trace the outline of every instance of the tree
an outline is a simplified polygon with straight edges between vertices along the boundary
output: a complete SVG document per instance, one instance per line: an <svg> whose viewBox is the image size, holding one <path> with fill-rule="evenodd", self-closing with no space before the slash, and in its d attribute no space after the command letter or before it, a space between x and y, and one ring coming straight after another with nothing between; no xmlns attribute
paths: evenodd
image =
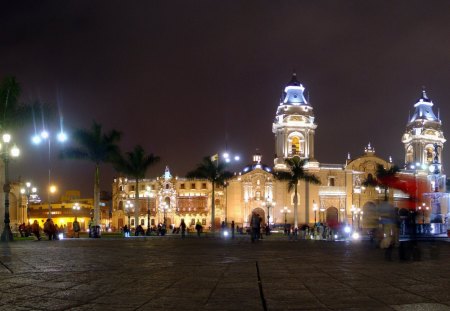
<svg viewBox="0 0 450 311"><path fill-rule="evenodd" d="M225 170L226 166L226 163L219 163L219 161L214 161L208 156L204 157L202 162L198 164L196 169L187 173L187 178L202 178L207 179L212 185L211 220L211 231L214 232L215 230L215 186L222 186L226 180L230 179L234 175L230 172Z"/></svg>
<svg viewBox="0 0 450 311"><path fill-rule="evenodd" d="M94 121L90 129L79 129L74 132L73 136L73 140L77 142L78 147L69 147L63 151L61 155L63 158L89 160L94 163L95 167L94 192L94 221L95 225L99 225L99 220L100 212L99 208L100 194L100 176L99 167L101 163L110 163L117 159L120 152L119 148L117 144L120 140L122 134L116 130L112 130L106 134L102 130L102 126Z"/></svg>
<svg viewBox="0 0 450 311"><path fill-rule="evenodd" d="M367 178L361 184L366 187L377 187L383 188L384 192L384 201L388 201L387 191L390 187L395 188L397 183L398 183L398 179L396 175L400 170L395 164L387 169L381 164L377 164L376 169L376 174L375 178L372 174L368 174Z"/></svg>
<svg viewBox="0 0 450 311"><path fill-rule="evenodd" d="M121 155L116 159L114 161L114 165L117 171L135 179L135 216L135 226L137 227L139 215L139 179L143 179L145 177L146 171L160 160L160 157L156 156L152 154L146 155L146 154L142 146L136 145L133 151L124 153L126 155Z"/></svg>
<svg viewBox="0 0 450 311"><path fill-rule="evenodd" d="M304 167L308 161L306 158L302 160L298 157L289 158L284 160L287 165L289 171L280 171L275 173L275 177L280 180L288 181L288 191L290 192L294 189L294 226L298 228L298 184L301 180L305 181L306 187L309 183L314 184L321 184L321 183L318 177L305 171Z"/></svg>

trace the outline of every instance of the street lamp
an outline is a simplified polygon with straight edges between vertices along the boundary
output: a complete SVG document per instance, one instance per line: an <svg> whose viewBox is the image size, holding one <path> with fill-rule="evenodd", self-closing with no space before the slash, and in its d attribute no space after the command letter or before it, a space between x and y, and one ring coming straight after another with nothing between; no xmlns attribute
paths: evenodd
<svg viewBox="0 0 450 311"><path fill-rule="evenodd" d="M32 139L33 144L38 145L45 139L48 143L48 184L51 185L51 137L52 137L48 131L44 128L39 135L36 130L35 128L35 133ZM56 135L56 138L58 142L63 143L67 140L67 136L61 127L61 128L60 132ZM47 197L49 206L49 218L51 218L51 213L50 215L51 207L50 197L51 195L50 188L49 188L47 193ZM62 125L62 120L61 123Z"/></svg>
<svg viewBox="0 0 450 311"><path fill-rule="evenodd" d="M353 230L354 228L354 214L356 210L355 206L352 204L351 211L352 218L352 222L351 226Z"/></svg>
<svg viewBox="0 0 450 311"><path fill-rule="evenodd" d="M153 192L152 194L151 189L148 185L146 188L146 193L148 201L147 202L147 231L146 235L150 235L150 204L150 200L153 196Z"/></svg>
<svg viewBox="0 0 450 311"><path fill-rule="evenodd" d="M13 241L13 235L10 226L9 199L9 195L11 188L9 177L9 164L10 156L14 158L20 156L20 151L16 145L10 146L11 140L11 135L6 133L2 135L3 145L0 144L0 153L4 163L5 181L3 189L5 194L5 206L4 227L3 231L1 235L1 241L6 242Z"/></svg>
<svg viewBox="0 0 450 311"><path fill-rule="evenodd" d="M75 211L74 212L75 215L78 213L76 212L80 210L80 206L79 203L74 203L73 207L71 208Z"/></svg>
<svg viewBox="0 0 450 311"><path fill-rule="evenodd" d="M232 155L228 152L224 152L222 155L222 157L227 164L231 163L233 161L237 162L240 161L240 156L238 155ZM225 193L225 223L228 228L227 215L228 217L227 202L227 187L229 186L229 182L225 181L224 183ZM219 163L219 158L218 156L216 157L217 161L217 166Z"/></svg>
<svg viewBox="0 0 450 311"><path fill-rule="evenodd" d="M165 203L162 205L163 213L163 223L166 228L166 218L167 212L171 212L169 204Z"/></svg>
<svg viewBox="0 0 450 311"><path fill-rule="evenodd" d="M345 208L340 208L341 216L341 223L344 223L345 221Z"/></svg>
<svg viewBox="0 0 450 311"><path fill-rule="evenodd" d="M355 209L355 211L357 219L357 229L360 229L360 214L361 210L359 207Z"/></svg>
<svg viewBox="0 0 450 311"><path fill-rule="evenodd" d="M52 196L56 193L57 189L58 188L54 185L50 185L48 189L48 197L49 203L48 201L49 207L48 214L48 218L52 219Z"/></svg>
<svg viewBox="0 0 450 311"><path fill-rule="evenodd" d="M314 217L314 221L315 225L317 223L317 219L316 216L318 208L317 203L315 203L314 199L313 201L313 205Z"/></svg>
<svg viewBox="0 0 450 311"><path fill-rule="evenodd" d="M284 213L285 225L285 233L287 230L287 214L290 213L290 209L289 209L285 206L282 210L281 208L281 213Z"/></svg>
<svg viewBox="0 0 450 311"><path fill-rule="evenodd" d="M274 208L276 204L275 203L268 195L266 202L262 203L267 207L267 226L268 230L267 231L269 235L270 233L270 208Z"/></svg>
<svg viewBox="0 0 450 311"><path fill-rule="evenodd" d="M125 205L125 208L127 212L128 220L128 229L129 231L131 227L130 220L130 214L132 207L133 209L133 204L129 201L127 201Z"/></svg>
<svg viewBox="0 0 450 311"><path fill-rule="evenodd" d="M30 197L33 193L33 195L37 192L37 188L32 186L31 182L27 182L25 183L26 187L25 188L21 188L20 193L21 191L21 194L26 196L27 200L26 205L26 215L28 221L29 219L29 211Z"/></svg>

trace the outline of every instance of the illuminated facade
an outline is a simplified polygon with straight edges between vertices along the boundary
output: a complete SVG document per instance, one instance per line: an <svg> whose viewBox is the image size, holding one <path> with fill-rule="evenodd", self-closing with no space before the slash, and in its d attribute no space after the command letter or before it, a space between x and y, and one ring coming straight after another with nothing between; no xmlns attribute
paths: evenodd
<svg viewBox="0 0 450 311"><path fill-rule="evenodd" d="M331 224L346 223L356 228L373 228L377 226L380 213L377 207L386 194L379 187L363 187L364 182L370 175L375 176L378 163L389 169L392 163L377 156L374 147L368 144L361 156L352 159L349 154L344 164L332 164L320 163L316 158L314 150L314 138L317 127L312 106L304 96L304 88L294 74L291 80L284 89L283 95L277 108L272 128L275 138L275 155L273 167L264 165L260 154L253 155L253 162L238 173L228 182L227 187L218 188L215 195L216 217L215 221L216 227L223 221L234 222L239 226L248 226L252 212L257 212L265 221L275 225L294 224L294 193L288 191L287 183L274 178L273 171L286 170L285 159L295 157L309 160L304 170L319 177L321 185L314 185L301 181L298 185L298 225L325 222ZM172 176L167 168L163 176L153 179L145 179L139 182L141 189L134 189L134 182L123 178L116 178L113 184L113 226L118 228L128 223L135 228L134 217L134 197L139 190L139 224L146 228L150 217L150 225L155 226L160 223L179 225L182 218L192 229L198 220L206 227L210 227L211 185L207 180L192 180ZM440 151L445 141L441 128L441 122L434 114L431 108L433 104L424 93L415 106L416 112L407 125L402 141L405 145L405 161L408 165L419 163L421 169L427 168L435 152L429 147L437 144ZM389 200L395 207L402 208L409 195L397 190L389 190L387 193ZM426 169L421 171L425 180L429 177ZM405 170L401 174L411 174L411 170ZM416 169L413 176L420 177ZM446 201L443 208L448 212Z"/></svg>

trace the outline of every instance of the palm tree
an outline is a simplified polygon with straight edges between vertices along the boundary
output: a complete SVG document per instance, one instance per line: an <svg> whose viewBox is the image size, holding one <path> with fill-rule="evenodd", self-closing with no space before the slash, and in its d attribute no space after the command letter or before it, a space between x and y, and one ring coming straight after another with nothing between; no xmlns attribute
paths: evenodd
<svg viewBox="0 0 450 311"><path fill-rule="evenodd" d="M280 171L275 173L275 177L280 180L288 181L288 191L290 192L294 189L294 227L298 227L298 184L301 180L305 181L305 186L309 186L309 183L315 184L319 184L321 183L318 177L305 171L304 167L308 161L307 159L302 159L302 160L298 157L284 159L288 167L288 171Z"/></svg>
<svg viewBox="0 0 450 311"><path fill-rule="evenodd" d="M144 178L147 170L153 165L157 163L161 158L152 154L146 155L144 150L142 146L136 145L133 151L125 153L125 156L121 155L114 161L114 165L117 171L125 174L135 179L135 216L135 226L137 227L140 209L139 208L139 180Z"/></svg>
<svg viewBox="0 0 450 311"><path fill-rule="evenodd" d="M382 165L377 163L376 178L380 187L384 188L384 200L388 202L388 198L387 194L388 188L393 186L393 184L397 181L396 174L401 170L396 165L392 165L387 169Z"/></svg>
<svg viewBox="0 0 450 311"><path fill-rule="evenodd" d="M204 157L202 162L198 164L196 169L187 173L187 178L203 178L208 180L212 185L212 191L211 214L211 231L214 232L215 230L215 186L222 186L226 180L230 179L234 175L230 172L225 170L226 166L226 163L219 163L218 161L214 161L208 156Z"/></svg>
<svg viewBox="0 0 450 311"><path fill-rule="evenodd" d="M90 129L79 129L74 132L73 139L78 143L79 147L70 147L64 150L61 155L64 158L89 160L95 164L94 200L94 224L98 225L100 216L99 212L100 190L100 176L99 167L101 163L110 163L114 161L120 153L119 148L117 144L121 137L121 133L116 130L112 130L106 134L102 130L102 126L94 121Z"/></svg>

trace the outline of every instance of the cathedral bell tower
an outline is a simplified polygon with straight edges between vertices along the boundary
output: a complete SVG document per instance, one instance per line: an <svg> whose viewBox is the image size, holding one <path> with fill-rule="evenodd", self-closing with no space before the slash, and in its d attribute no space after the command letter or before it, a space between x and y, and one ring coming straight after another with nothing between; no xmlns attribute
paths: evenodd
<svg viewBox="0 0 450 311"><path fill-rule="evenodd" d="M442 129L442 123L439 117L436 117L432 109L433 103L428 97L425 90L423 90L422 95L414 105L415 109L413 116L409 120L406 127L406 130L402 138L405 149L405 165L407 169L426 170L428 171L428 167L432 164L435 156L435 143L438 153L439 163L442 163L442 153L443 145L446 140L444 137Z"/></svg>
<svg viewBox="0 0 450 311"><path fill-rule="evenodd" d="M285 159L297 156L303 159L314 159L314 134L317 126L314 122L314 118L313 109L306 100L303 93L305 89L297 79L295 71L291 80L284 89L276 114L272 129L275 136L275 149L274 170L281 170L286 169Z"/></svg>

